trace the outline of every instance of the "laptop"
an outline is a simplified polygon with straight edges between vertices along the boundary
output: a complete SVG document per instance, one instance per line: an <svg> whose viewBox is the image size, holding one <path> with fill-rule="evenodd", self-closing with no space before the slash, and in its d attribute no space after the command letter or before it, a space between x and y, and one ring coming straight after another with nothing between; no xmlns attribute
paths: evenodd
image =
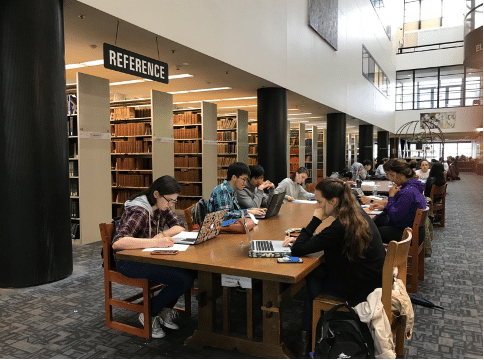
<svg viewBox="0 0 484 360"><path fill-rule="evenodd" d="M281 240L252 240L250 233L246 225L244 216L242 213L242 218L244 226L249 242L250 246L249 251L249 257L267 257L278 258L291 255L291 247L282 247L283 241Z"/></svg>
<svg viewBox="0 0 484 360"><path fill-rule="evenodd" d="M269 218L278 214L283 203L284 198L286 193L282 192L283 193L274 194L272 197L267 210L265 214L263 215L256 215L254 216L258 219L265 219Z"/></svg>
<svg viewBox="0 0 484 360"><path fill-rule="evenodd" d="M196 245L211 239L218 235L220 231L225 214L227 210L223 210L211 213L210 213L205 216L203 224L198 232L188 232L184 231L172 237L175 241L175 244Z"/></svg>

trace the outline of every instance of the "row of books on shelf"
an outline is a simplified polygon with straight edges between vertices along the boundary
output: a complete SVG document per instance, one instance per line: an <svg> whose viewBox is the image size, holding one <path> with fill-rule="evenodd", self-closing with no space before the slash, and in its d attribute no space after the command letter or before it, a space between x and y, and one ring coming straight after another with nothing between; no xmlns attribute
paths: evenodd
<svg viewBox="0 0 484 360"><path fill-rule="evenodd" d="M175 128L173 131L174 139L183 139L198 138L202 138L201 127L197 126L198 127L191 127Z"/></svg>
<svg viewBox="0 0 484 360"><path fill-rule="evenodd" d="M217 129L232 129L236 128L236 118L232 118L228 117L230 118L226 118L218 119L217 122Z"/></svg>
<svg viewBox="0 0 484 360"><path fill-rule="evenodd" d="M290 166L290 171L291 173L298 170L299 166L299 164L295 164L291 163Z"/></svg>
<svg viewBox="0 0 484 360"><path fill-rule="evenodd" d="M68 132L69 136L76 136L78 135L77 130L77 117L75 116L69 116L68 119Z"/></svg>
<svg viewBox="0 0 484 360"><path fill-rule="evenodd" d="M217 146L217 151L219 154L234 153L237 151L236 143L218 143Z"/></svg>
<svg viewBox="0 0 484 360"><path fill-rule="evenodd" d="M258 130L257 128L257 124L249 124L248 127L248 132L252 132L256 133Z"/></svg>
<svg viewBox="0 0 484 360"><path fill-rule="evenodd" d="M258 135L254 134L249 134L248 137L248 142L251 143L257 143L258 141Z"/></svg>
<svg viewBox="0 0 484 360"><path fill-rule="evenodd" d="M174 176L177 181L184 181L201 182L201 170L197 169L175 169Z"/></svg>
<svg viewBox="0 0 484 360"><path fill-rule="evenodd" d="M181 190L180 195L183 196L183 195L188 196L201 196L202 192L202 185L200 184L181 184Z"/></svg>
<svg viewBox="0 0 484 360"><path fill-rule="evenodd" d="M226 179L227 177L228 169L218 169L217 172L217 178L221 178Z"/></svg>
<svg viewBox="0 0 484 360"><path fill-rule="evenodd" d="M136 136L151 135L152 131L151 130L151 123L142 122L138 123L133 123L111 124L111 136Z"/></svg>
<svg viewBox="0 0 484 360"><path fill-rule="evenodd" d="M112 201L117 203L121 203L122 204L129 199L133 198L139 194L141 190L121 190L113 189L112 196Z"/></svg>
<svg viewBox="0 0 484 360"><path fill-rule="evenodd" d="M152 182L152 175L150 174L137 175L127 174L118 174L113 177L113 183L117 187L149 187Z"/></svg>
<svg viewBox="0 0 484 360"><path fill-rule="evenodd" d="M237 139L237 133L234 131L221 131L217 132L217 140L220 141L236 141Z"/></svg>
<svg viewBox="0 0 484 360"><path fill-rule="evenodd" d="M151 153L151 139L143 139L129 138L125 140L115 140L111 141L111 153Z"/></svg>
<svg viewBox="0 0 484 360"><path fill-rule="evenodd" d="M180 125L197 124L201 124L201 115L202 114L189 111L179 114L174 114L173 117L173 125Z"/></svg>
<svg viewBox="0 0 484 360"><path fill-rule="evenodd" d="M253 155L257 155L257 150L258 152L257 145L249 145L248 154Z"/></svg>
<svg viewBox="0 0 484 360"><path fill-rule="evenodd" d="M79 202L71 199L70 203L71 207L71 217L74 218L79 218Z"/></svg>
<svg viewBox="0 0 484 360"><path fill-rule="evenodd" d="M196 198L181 198L179 197L175 207L177 209L184 209L188 208L196 203L199 200Z"/></svg>
<svg viewBox="0 0 484 360"><path fill-rule="evenodd" d="M78 179L71 179L70 182L70 196L79 196L79 184L77 180Z"/></svg>
<svg viewBox="0 0 484 360"><path fill-rule="evenodd" d="M117 170L150 170L152 166L150 165L152 164L151 159L143 158L135 158L131 157L123 158L118 157L112 160L112 169Z"/></svg>
<svg viewBox="0 0 484 360"><path fill-rule="evenodd" d="M76 140L72 141L72 139L70 139L69 142L69 157L72 158L76 158L78 157L78 153L77 149L78 149Z"/></svg>
<svg viewBox="0 0 484 360"><path fill-rule="evenodd" d="M299 140L296 138L290 138L290 145L291 147L295 147L299 146Z"/></svg>
<svg viewBox="0 0 484 360"><path fill-rule="evenodd" d="M69 161L69 176L78 176L78 171L77 162L73 161Z"/></svg>
<svg viewBox="0 0 484 360"><path fill-rule="evenodd" d="M71 239L75 239L78 238L77 234L79 227L79 223L77 222L72 222L71 225Z"/></svg>
<svg viewBox="0 0 484 360"><path fill-rule="evenodd" d="M299 147L297 146L291 146L290 149L290 155L299 155Z"/></svg>
<svg viewBox="0 0 484 360"><path fill-rule="evenodd" d="M290 160L289 158L290 164L299 164L299 157L297 156L290 156Z"/></svg>
<svg viewBox="0 0 484 360"><path fill-rule="evenodd" d="M116 107L111 109L110 118L112 120L123 120L135 118L140 118L151 117L151 109L146 107L141 108L127 107Z"/></svg>
<svg viewBox="0 0 484 360"><path fill-rule="evenodd" d="M255 157L249 157L248 161L248 165L257 165L258 163L257 158Z"/></svg>
<svg viewBox="0 0 484 360"><path fill-rule="evenodd" d="M174 166L177 167L201 167L202 165L202 161L201 157L195 156L190 156L184 155L186 156L175 156L174 159Z"/></svg>
<svg viewBox="0 0 484 360"><path fill-rule="evenodd" d="M201 141L197 140L187 140L185 141L175 141L174 144L174 152L177 153L201 153L202 150Z"/></svg>
<svg viewBox="0 0 484 360"><path fill-rule="evenodd" d="M236 162L236 157L234 156L218 156L217 160L218 166L228 166L233 163Z"/></svg>
<svg viewBox="0 0 484 360"><path fill-rule="evenodd" d="M76 95L70 94L68 95L67 96L67 114L70 115L76 115L77 113L77 99Z"/></svg>

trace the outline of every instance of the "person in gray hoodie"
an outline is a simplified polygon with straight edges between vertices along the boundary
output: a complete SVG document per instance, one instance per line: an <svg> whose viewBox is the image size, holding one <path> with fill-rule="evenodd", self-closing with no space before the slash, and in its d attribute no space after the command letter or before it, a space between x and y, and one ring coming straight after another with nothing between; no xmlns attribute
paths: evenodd
<svg viewBox="0 0 484 360"><path fill-rule="evenodd" d="M268 207L274 193L274 185L271 181L267 180L264 181L264 168L260 165L249 166L250 171L250 175L244 186L243 190L236 189L237 198L241 208L247 209L254 208L266 208Z"/></svg>
<svg viewBox="0 0 484 360"><path fill-rule="evenodd" d="M185 230L185 224L177 216L171 208L177 201L177 197L181 190L180 184L173 178L169 176L163 176L154 181L150 187L131 200L126 201L124 205L125 208L113 239L112 247L114 252L126 249L133 249L157 247L173 247L174 241L173 236ZM120 260L115 262L117 271L130 278L143 278L166 285L151 301L152 325L152 337L161 338L166 335L161 325L174 330L180 328L173 321L175 314L173 308L179 297L189 290L192 286L193 278L189 272L183 269L169 267L165 266ZM138 320L143 324L145 320L141 313Z"/></svg>

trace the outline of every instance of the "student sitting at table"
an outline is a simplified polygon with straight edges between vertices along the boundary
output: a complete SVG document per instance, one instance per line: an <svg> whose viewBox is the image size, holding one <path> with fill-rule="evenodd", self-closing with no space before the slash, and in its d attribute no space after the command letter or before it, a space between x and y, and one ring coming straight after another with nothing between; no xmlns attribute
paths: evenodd
<svg viewBox="0 0 484 360"><path fill-rule="evenodd" d="M369 171L372 167L372 163L371 161L366 159L362 163L356 162L351 165L352 179L353 181L360 180L365 180L370 177L369 176Z"/></svg>
<svg viewBox="0 0 484 360"><path fill-rule="evenodd" d="M207 203L207 212L210 213L222 210L227 210L224 220L238 219L242 217L242 212L246 216L250 213L257 215L264 215L267 209L256 208L246 209L242 209L238 202L235 190L243 190L246 183L251 173L248 165L241 162L235 162L228 166L227 177L221 184L214 188Z"/></svg>
<svg viewBox="0 0 484 360"><path fill-rule="evenodd" d="M271 181L267 180L264 181L264 168L260 165L249 166L250 171L250 175L242 190L236 190L237 198L238 202L243 209L258 208L266 208L268 207L274 193L274 185ZM264 192L268 190L268 193Z"/></svg>
<svg viewBox="0 0 484 360"><path fill-rule="evenodd" d="M412 228L417 209L425 209L427 206L423 192L426 185L417 179L413 170L408 163L400 159L391 159L383 165L388 179L396 184L389 189L389 194L388 199L383 208L383 213L378 216L375 220L376 225L377 225L383 242L388 243L393 240L397 240L401 239L404 229L408 227ZM423 241L425 235L420 233L420 239ZM381 209L382 205L377 205L376 208Z"/></svg>
<svg viewBox="0 0 484 360"><path fill-rule="evenodd" d="M153 182L149 188L133 199L126 201L124 205L125 210L122 215L113 240L112 247L115 252L120 250L159 247L173 247L174 241L173 236L185 230L185 223L179 219L171 208L177 201L177 197L181 190L180 184L173 178L169 176L162 176ZM174 330L180 328L173 321L175 314L174 307L179 297L185 293L191 288L193 279L189 272L183 269L151 264L120 260L115 262L117 271L130 278L142 278L166 285L151 301L152 327L152 338L162 338L166 335L161 325ZM143 314L139 314L139 320L143 325L145 320Z"/></svg>
<svg viewBox="0 0 484 360"><path fill-rule="evenodd" d="M420 167L416 172L416 175L420 180L425 181L428 179L430 171L429 170L430 166L428 161L424 159L422 159L419 164L419 168Z"/></svg>
<svg viewBox="0 0 484 360"><path fill-rule="evenodd" d="M286 237L283 246L293 243L291 250L293 256L302 256L324 250L324 262L310 274L306 278L306 286L307 292L304 304L302 319L302 346L298 355L302 357L307 357L307 352L311 339L312 303L315 297L324 292L343 298L348 302L350 306L354 306L366 300L367 296L377 288L382 286L382 272L385 256L385 252L378 229L368 215L363 211L354 198L349 184L338 179L327 178L320 182L316 187L315 193L317 205L310 223L302 231L298 238ZM323 221L328 224L320 233L314 234L318 227Z"/></svg>
<svg viewBox="0 0 484 360"><path fill-rule="evenodd" d="M430 197L430 193L432 188L432 185L441 186L445 184L446 183L445 176L444 168L443 164L442 164L438 162L433 164L429 172L429 176L426 183L424 193L426 197Z"/></svg>
<svg viewBox="0 0 484 360"><path fill-rule="evenodd" d="M382 164L380 164L377 168L375 172L375 176L378 177L382 177L380 178L386 177L386 175L383 166L384 163L390 159L386 158L383 158L382 160Z"/></svg>
<svg viewBox="0 0 484 360"><path fill-rule="evenodd" d="M314 198L314 194L306 191L302 186L302 185L308 177L308 171L305 167L301 167L292 174L290 178L286 178L281 181L278 185L274 192L277 194L284 192L286 193L284 201L285 203L289 201L300 200L308 200Z"/></svg>

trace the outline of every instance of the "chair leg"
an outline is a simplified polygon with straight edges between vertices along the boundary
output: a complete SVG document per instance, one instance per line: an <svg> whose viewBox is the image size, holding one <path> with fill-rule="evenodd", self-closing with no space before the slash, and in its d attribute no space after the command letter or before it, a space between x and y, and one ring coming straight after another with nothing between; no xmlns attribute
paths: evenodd
<svg viewBox="0 0 484 360"><path fill-rule="evenodd" d="M419 254L418 265L418 280L420 281L424 281L425 265L424 259L425 261L425 255L424 250Z"/></svg>
<svg viewBox="0 0 484 360"><path fill-rule="evenodd" d="M396 341L395 348L397 356L402 357L404 356L405 344L405 323L401 320L403 319L398 319L399 323L397 327L396 334Z"/></svg>
<svg viewBox="0 0 484 360"><path fill-rule="evenodd" d="M321 316L322 305L321 302L315 301L313 301L313 306L312 327L312 351L315 351L316 333L317 324Z"/></svg>
<svg viewBox="0 0 484 360"><path fill-rule="evenodd" d="M407 274L407 291L411 293L417 293L418 291L418 256L412 256L410 268L410 270ZM408 281L408 275L410 275L410 281Z"/></svg>
<svg viewBox="0 0 484 360"><path fill-rule="evenodd" d="M442 214L441 217L441 227L445 227L445 204L444 206L441 213Z"/></svg>

